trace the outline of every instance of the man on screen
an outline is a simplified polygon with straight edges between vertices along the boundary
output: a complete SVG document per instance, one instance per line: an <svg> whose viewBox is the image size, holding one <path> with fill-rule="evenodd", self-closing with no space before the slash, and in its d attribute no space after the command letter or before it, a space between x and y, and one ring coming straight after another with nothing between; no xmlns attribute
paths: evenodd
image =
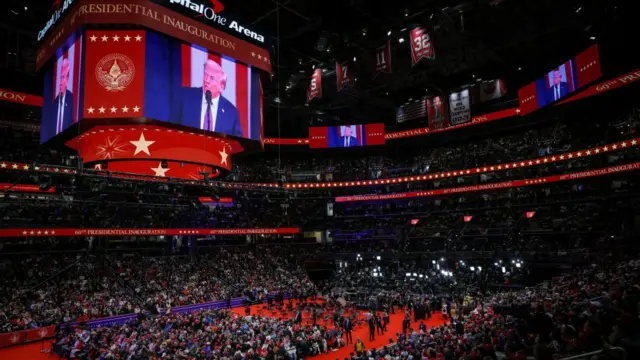
<svg viewBox="0 0 640 360"><path fill-rule="evenodd" d="M352 129L350 125L345 125L344 127L343 136L341 136L338 145L338 147L349 147L360 146L360 145L357 138L353 136L352 135Z"/></svg>
<svg viewBox="0 0 640 360"><path fill-rule="evenodd" d="M221 66L213 60L207 60L204 65L203 83L202 87L183 89L182 97L178 109L177 117L182 125L226 134L234 136L243 136L243 131L240 122L239 113L237 109L231 102L221 95L226 86L227 78Z"/></svg>
<svg viewBox="0 0 640 360"><path fill-rule="evenodd" d="M553 73L553 82L551 86L548 91L548 103L554 102L566 96L570 93L570 88L566 81L562 81L562 74L560 70L556 69Z"/></svg>
<svg viewBox="0 0 640 360"><path fill-rule="evenodd" d="M53 135L57 135L74 123L73 95L72 92L68 90L68 85L70 69L70 61L65 57L62 61L61 68L59 75L59 89L58 94L54 100L53 113L51 119L53 119L55 128L50 133Z"/></svg>

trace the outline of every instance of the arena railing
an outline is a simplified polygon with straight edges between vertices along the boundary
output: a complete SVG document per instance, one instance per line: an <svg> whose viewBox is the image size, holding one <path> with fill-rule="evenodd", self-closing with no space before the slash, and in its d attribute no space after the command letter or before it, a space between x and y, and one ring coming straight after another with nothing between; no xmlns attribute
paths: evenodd
<svg viewBox="0 0 640 360"><path fill-rule="evenodd" d="M601 354L605 352L620 352L621 356L620 360L627 360L627 352L624 348L620 347L605 347L605 348L595 351L583 354L566 357L559 360L590 360L593 356Z"/></svg>

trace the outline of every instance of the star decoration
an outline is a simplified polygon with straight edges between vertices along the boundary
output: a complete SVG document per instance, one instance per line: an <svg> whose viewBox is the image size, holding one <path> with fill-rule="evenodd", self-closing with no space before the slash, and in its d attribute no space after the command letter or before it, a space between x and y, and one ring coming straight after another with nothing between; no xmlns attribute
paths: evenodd
<svg viewBox="0 0 640 360"><path fill-rule="evenodd" d="M129 35L125 35L124 40L126 41L124 42L129 42L131 38Z"/></svg>
<svg viewBox="0 0 640 360"><path fill-rule="evenodd" d="M146 155L150 155L149 148L149 146L156 142L154 141L147 141L144 136L144 133L141 133L140 137L138 141L130 141L130 143L137 147L134 153L134 156L141 152L148 154Z"/></svg>
<svg viewBox="0 0 640 360"><path fill-rule="evenodd" d="M118 42L120 37L118 35L114 35L116 36L113 36L113 40L114 42Z"/></svg>
<svg viewBox="0 0 640 360"><path fill-rule="evenodd" d="M221 157L221 164L227 164L228 166L228 160L227 162L228 154L226 152L226 148L225 150L224 146L222 151L219 151L219 153Z"/></svg>
<svg viewBox="0 0 640 360"><path fill-rule="evenodd" d="M90 37L91 41L92 42L96 42L97 38L97 36L93 35Z"/></svg>
<svg viewBox="0 0 640 360"><path fill-rule="evenodd" d="M163 177L167 176L165 174L171 169L167 168L163 168L161 163L159 163L158 167L154 168L151 168L151 170L153 170L155 174L155 176Z"/></svg>
<svg viewBox="0 0 640 360"><path fill-rule="evenodd" d="M104 159L112 159L118 155L126 152L127 144L120 142L120 138L121 137L117 136L114 138L107 137L106 141L103 145L98 145L97 149L96 156L101 157ZM102 170L101 164L94 165L94 169L98 170Z"/></svg>
<svg viewBox="0 0 640 360"><path fill-rule="evenodd" d="M113 106L110 108L111 113L115 113L117 112L117 108Z"/></svg>
<svg viewBox="0 0 640 360"><path fill-rule="evenodd" d="M93 114L95 109L93 107L89 107L87 110L89 114Z"/></svg>
<svg viewBox="0 0 640 360"><path fill-rule="evenodd" d="M133 112L134 112L136 113L140 111L140 107L136 106L133 107Z"/></svg>
<svg viewBox="0 0 640 360"><path fill-rule="evenodd" d="M18 169L18 165L16 164L12 164L12 169Z"/></svg>
<svg viewBox="0 0 640 360"><path fill-rule="evenodd" d="M108 37L105 35L104 34L101 38L103 42L107 42L108 41Z"/></svg>
<svg viewBox="0 0 640 360"><path fill-rule="evenodd" d="M98 110L99 110L99 113L104 114L106 110L105 108L101 106Z"/></svg>
<svg viewBox="0 0 640 360"><path fill-rule="evenodd" d="M140 42L142 39L143 38L139 35L138 34L135 38L137 42Z"/></svg>
<svg viewBox="0 0 640 360"><path fill-rule="evenodd" d="M127 113L129 110L130 109L126 106L125 105L122 109L123 113Z"/></svg>
<svg viewBox="0 0 640 360"><path fill-rule="evenodd" d="M7 166L7 164L5 163L3 163L1 164L0 165L1 168L6 168Z"/></svg>

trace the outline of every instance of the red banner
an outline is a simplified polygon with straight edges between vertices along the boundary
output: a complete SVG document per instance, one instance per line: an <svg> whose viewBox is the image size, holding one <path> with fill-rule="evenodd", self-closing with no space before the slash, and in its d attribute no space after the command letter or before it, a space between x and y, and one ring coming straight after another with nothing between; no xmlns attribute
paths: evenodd
<svg viewBox="0 0 640 360"><path fill-rule="evenodd" d="M277 145L308 145L309 143L309 138L264 138L263 140L264 144Z"/></svg>
<svg viewBox="0 0 640 360"><path fill-rule="evenodd" d="M537 97L537 85L535 81L519 89L518 92L519 106L521 113L523 116L532 112L538 109L539 105Z"/></svg>
<svg viewBox="0 0 640 360"><path fill-rule="evenodd" d="M69 35L73 33L80 27L95 24L124 24L134 27L145 27L181 40L188 43L197 45L217 53L231 57L243 63L251 65L271 73L271 66L270 55L268 50L239 39L202 23L197 20L177 13L162 6L149 1L139 3L128 0L79 0L77 4L61 22L51 31L49 35L42 43L37 53L36 66L38 70L44 65L63 43ZM236 24L246 36L252 32Z"/></svg>
<svg viewBox="0 0 640 360"><path fill-rule="evenodd" d="M40 96L32 95L28 94L0 88L0 100L2 100L32 106L38 107L42 107L43 102L43 98Z"/></svg>
<svg viewBox="0 0 640 360"><path fill-rule="evenodd" d="M87 30L86 35L85 77L84 84L84 118L123 118L142 117L144 101L145 31L138 30Z"/></svg>
<svg viewBox="0 0 640 360"><path fill-rule="evenodd" d="M375 54L375 64L374 77L381 73L392 73L391 60L391 55L390 42L388 39L385 44L377 48Z"/></svg>
<svg viewBox="0 0 640 360"><path fill-rule="evenodd" d="M243 150L237 141L212 136L208 136L156 126L135 125L122 128L115 126L97 126L77 137L68 141L66 145L78 151L84 162L88 163L118 160L152 160L160 161L165 160L179 162L187 162L218 167L229 170L231 166L231 154ZM148 173L146 169L142 174ZM168 172L166 176L171 176Z"/></svg>
<svg viewBox="0 0 640 360"><path fill-rule="evenodd" d="M311 101L314 97L322 98L322 71L319 69L315 69L311 77L309 85L307 92L307 103Z"/></svg>
<svg viewBox="0 0 640 360"><path fill-rule="evenodd" d="M575 65L577 73L577 77L578 87L580 88L602 77L602 73L600 63L598 46L596 43L575 57Z"/></svg>
<svg viewBox="0 0 640 360"><path fill-rule="evenodd" d="M28 192L41 193L55 193L55 187L52 187L45 191L40 189L39 185L19 184L4 183L0 183L0 191Z"/></svg>
<svg viewBox="0 0 640 360"><path fill-rule="evenodd" d="M153 228L139 229L141 228L90 228L88 229L78 228L13 228L11 229L0 229L0 238L5 237L54 237L77 236L81 237L88 236L166 236L189 235L238 235L261 234L296 234L300 232L299 228L264 228L208 229L193 228L179 229Z"/></svg>
<svg viewBox="0 0 640 360"><path fill-rule="evenodd" d="M329 146L328 131L328 127L309 127L309 148L326 148Z"/></svg>
<svg viewBox="0 0 640 360"><path fill-rule="evenodd" d="M589 97L613 90L623 86L625 86L640 80L640 68L633 71L625 74L616 78L599 83L591 86L577 94L558 103L556 105L564 104L570 102Z"/></svg>
<svg viewBox="0 0 640 360"><path fill-rule="evenodd" d="M337 86L337 90L340 91L346 86L352 86L354 83L354 75L351 67L348 61L342 62L336 62L336 70Z"/></svg>
<svg viewBox="0 0 640 360"><path fill-rule="evenodd" d="M432 39L423 27L416 27L410 31L410 41L412 60L412 65L414 65L424 58L429 59L435 59L435 51L433 46Z"/></svg>
<svg viewBox="0 0 640 360"><path fill-rule="evenodd" d="M539 178L509 181L496 183L449 188L426 191L419 191L399 193L366 195L343 196L335 198L335 202L352 202L367 201L388 200L403 199L419 197L425 197L482 191L486 191L509 188L521 187L544 184L582 179L638 170L640 169L640 162L628 164L561 175L557 175Z"/></svg>
<svg viewBox="0 0 640 360"><path fill-rule="evenodd" d="M373 145L385 145L385 131L383 123L376 123L374 124L366 124L365 126L366 146Z"/></svg>
<svg viewBox="0 0 640 360"><path fill-rule="evenodd" d="M446 105L444 98L440 96L435 96L437 97L426 98L427 115L428 119L429 128L431 131L440 130L444 130L449 126L448 113Z"/></svg>
<svg viewBox="0 0 640 360"><path fill-rule="evenodd" d="M211 197L198 197L199 202L204 203L216 203L229 204L233 203L233 199L229 197L221 197L217 199L215 199Z"/></svg>
<svg viewBox="0 0 640 360"><path fill-rule="evenodd" d="M10 346L21 344L28 342L39 341L44 339L49 338L54 336L55 326L49 326L45 327L22 331L13 332L9 333L4 333L0 334L0 348Z"/></svg>

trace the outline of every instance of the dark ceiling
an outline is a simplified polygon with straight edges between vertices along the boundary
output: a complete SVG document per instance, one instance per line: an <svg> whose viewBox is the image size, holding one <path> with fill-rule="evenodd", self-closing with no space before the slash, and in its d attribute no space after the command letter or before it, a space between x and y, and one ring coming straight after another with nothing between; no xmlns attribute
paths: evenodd
<svg viewBox="0 0 640 360"><path fill-rule="evenodd" d="M484 79L504 78L511 90L510 99L515 97L515 89L595 42L600 44L606 76L608 68L627 67L638 59L624 59L616 55L624 45L624 35L630 25L624 21L632 16L631 2L622 0L456 0L452 1L432 0L378 2L361 0L334 0L320 1L298 0L253 0L241 1L221 0L225 6L225 13L231 14L272 37L272 62L275 66L273 77L265 76L265 135L286 137L305 136L308 125L326 124L337 121L394 123L396 108L410 99L429 94L441 94ZM12 30L32 33L45 22L54 0L8 0L7 9L0 16L0 22ZM436 48L436 59L411 66L407 29L416 24L424 25L431 33ZM393 72L372 78L373 50L387 40L391 40ZM358 81L355 86L341 92L336 92L334 71L335 61L352 60ZM305 105L306 89L313 67L320 67L326 70L323 76L323 97Z"/></svg>

